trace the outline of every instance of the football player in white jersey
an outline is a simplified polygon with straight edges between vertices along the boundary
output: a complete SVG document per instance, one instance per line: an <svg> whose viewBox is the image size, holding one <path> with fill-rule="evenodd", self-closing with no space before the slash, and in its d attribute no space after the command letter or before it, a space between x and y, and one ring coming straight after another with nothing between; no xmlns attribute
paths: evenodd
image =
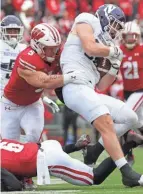
<svg viewBox="0 0 143 194"><path fill-rule="evenodd" d="M21 22L16 16L12 15L7 15L9 16L4 17L0 25L0 45L1 61L0 59L1 67L1 94L3 94L3 90L9 79L12 71L15 60L17 56L20 52L26 48L26 45L21 43L20 43L23 39L24 27L23 27Z"/></svg>
<svg viewBox="0 0 143 194"><path fill-rule="evenodd" d="M23 39L24 32L24 28L21 22L16 16L12 15L7 15L9 16L4 17L0 25L0 51L1 55L0 62L1 67L0 72L0 94L3 95L3 92L4 88L7 84L10 78L15 61L19 53L27 47L27 45L25 44L20 43ZM34 184L27 182L31 179L27 179L25 182L25 186L26 184L28 188L35 188ZM24 140L24 142L26 137L25 135L21 135L21 140Z"/></svg>
<svg viewBox="0 0 143 194"><path fill-rule="evenodd" d="M63 73L68 73L75 70L81 70L81 74L89 81L89 85L83 85L69 84L63 87L62 91L65 104L68 107L84 117L88 121L99 131L102 137L105 148L114 161L116 165L120 170L122 174L122 180L125 185L134 185L134 183L140 179L141 175L133 171L127 162L121 149L117 136L116 136L112 118L111 119L110 113L106 105L101 101L99 96L94 90L95 84L99 90L103 90L107 88L112 84L116 77L118 71L120 67L123 56L121 49L117 45L116 47L114 43L119 36L124 27L125 19L124 14L120 8L114 5L107 4L102 6L97 10L96 15L85 13L80 14L76 19L70 32L64 47L61 57L61 67ZM101 78L99 73L95 65L95 61L98 57L105 57L109 59L112 64L110 69L106 75Z"/></svg>

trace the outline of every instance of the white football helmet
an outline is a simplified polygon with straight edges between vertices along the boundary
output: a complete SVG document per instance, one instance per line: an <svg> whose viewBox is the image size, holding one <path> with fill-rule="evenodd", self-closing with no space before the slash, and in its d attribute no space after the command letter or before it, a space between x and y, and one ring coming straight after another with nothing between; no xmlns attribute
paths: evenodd
<svg viewBox="0 0 143 194"><path fill-rule="evenodd" d="M20 20L16 16L12 15L7 15L9 16L4 17L2 21L1 20L0 29L0 36L2 40L11 46L14 47L18 44L17 43L21 42L23 39L24 32L24 28ZM18 33L13 33L13 29L14 30L18 31L16 32ZM10 33L9 29L10 31L11 29L12 33Z"/></svg>
<svg viewBox="0 0 143 194"><path fill-rule="evenodd" d="M55 61L53 60L56 58L51 57L47 57L44 51L44 47L49 47L56 46L58 47L61 43L61 37L57 29L54 27L46 23L42 23L37 25L32 29L31 34L31 39L30 44L33 49L38 53L41 58L49 62Z"/></svg>
<svg viewBox="0 0 143 194"><path fill-rule="evenodd" d="M127 22L125 25L125 29L122 34L123 42L123 43L128 49L132 49L138 44L139 44L140 39L141 37L141 33L139 25L134 21L129 21L131 22Z"/></svg>

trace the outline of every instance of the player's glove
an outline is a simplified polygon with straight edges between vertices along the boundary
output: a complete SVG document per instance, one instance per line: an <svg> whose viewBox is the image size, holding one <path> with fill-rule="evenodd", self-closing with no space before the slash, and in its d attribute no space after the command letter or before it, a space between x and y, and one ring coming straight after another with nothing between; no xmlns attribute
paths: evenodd
<svg viewBox="0 0 143 194"><path fill-rule="evenodd" d="M71 83L78 84L85 84L83 85L89 84L89 81L91 81L87 79L85 75L85 71L83 71L75 70L77 71L73 71L63 75L64 77L64 85Z"/></svg>
<svg viewBox="0 0 143 194"><path fill-rule="evenodd" d="M75 147L79 148L77 149L82 149L86 147L91 141L89 135L83 134L77 141L75 145Z"/></svg>
<svg viewBox="0 0 143 194"><path fill-rule="evenodd" d="M60 110L58 106L55 102L48 98L49 97L44 96L43 99L44 104L45 104L51 108L53 113L61 111Z"/></svg>
<svg viewBox="0 0 143 194"><path fill-rule="evenodd" d="M122 61L123 57L123 53L119 46L110 46L110 50L108 59L110 60L111 59L119 59L117 60Z"/></svg>
<svg viewBox="0 0 143 194"><path fill-rule="evenodd" d="M109 59L112 65L109 71L107 72L111 75L116 76L117 75L121 65L121 61L117 59Z"/></svg>

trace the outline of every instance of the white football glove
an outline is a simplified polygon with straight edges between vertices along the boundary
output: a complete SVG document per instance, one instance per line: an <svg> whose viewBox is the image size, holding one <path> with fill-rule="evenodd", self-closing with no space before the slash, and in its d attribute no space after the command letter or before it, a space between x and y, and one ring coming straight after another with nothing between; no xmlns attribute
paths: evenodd
<svg viewBox="0 0 143 194"><path fill-rule="evenodd" d="M109 59L112 65L109 71L107 72L110 74L114 76L116 76L119 70L121 65L121 61L117 59Z"/></svg>
<svg viewBox="0 0 143 194"><path fill-rule="evenodd" d="M123 57L123 53L119 46L110 46L110 50L108 59L110 60L111 59L119 59L117 60L122 61Z"/></svg>
<svg viewBox="0 0 143 194"><path fill-rule="evenodd" d="M63 75L64 77L64 85L71 83L78 84L84 84L85 85L90 83L90 80L87 79L85 75L84 77L85 74L85 71L81 71L77 70L75 71L73 71Z"/></svg>
<svg viewBox="0 0 143 194"><path fill-rule="evenodd" d="M61 111L60 110L57 104L46 96L44 96L43 99L44 104L45 104L51 108L53 113L57 112Z"/></svg>

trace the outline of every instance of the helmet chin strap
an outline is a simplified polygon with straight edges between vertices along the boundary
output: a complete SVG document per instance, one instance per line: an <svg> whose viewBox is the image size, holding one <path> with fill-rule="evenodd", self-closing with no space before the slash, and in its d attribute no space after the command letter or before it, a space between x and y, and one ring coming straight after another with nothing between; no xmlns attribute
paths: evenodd
<svg viewBox="0 0 143 194"><path fill-rule="evenodd" d="M52 62L56 59L52 57L46 57L46 60L51 63Z"/></svg>
<svg viewBox="0 0 143 194"><path fill-rule="evenodd" d="M128 49L132 49L137 45L135 43L129 44L125 43L127 44L125 44Z"/></svg>

